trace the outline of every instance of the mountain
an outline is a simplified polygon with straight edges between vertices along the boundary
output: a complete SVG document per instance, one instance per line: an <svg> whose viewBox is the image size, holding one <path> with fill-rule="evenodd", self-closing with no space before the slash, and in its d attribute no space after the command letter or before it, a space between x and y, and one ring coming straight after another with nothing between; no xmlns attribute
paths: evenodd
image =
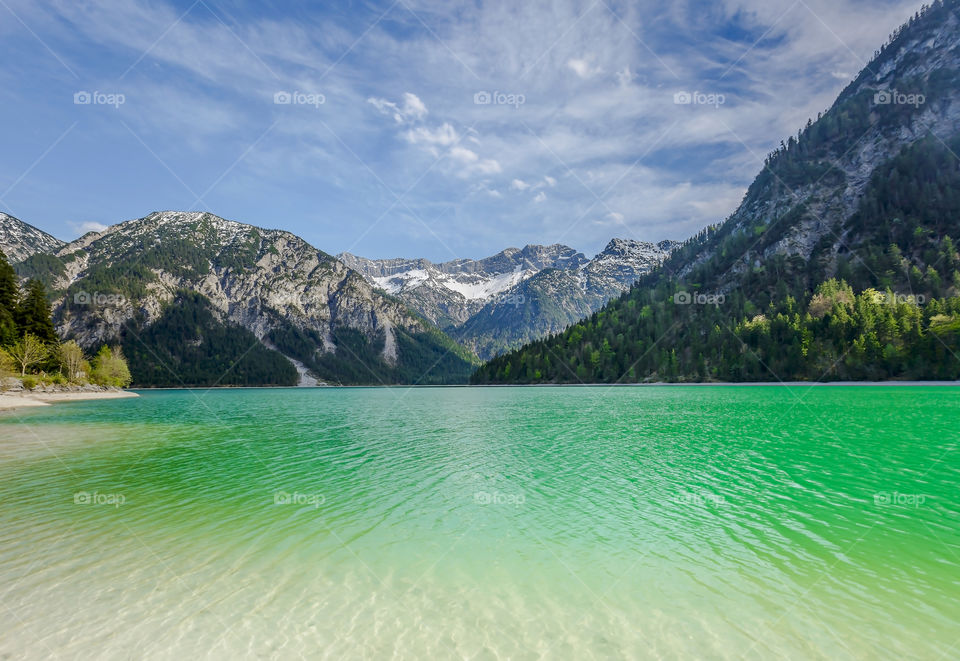
<svg viewBox="0 0 960 661"><path fill-rule="evenodd" d="M90 233L49 255L36 254L17 266L19 275L40 278L55 294L54 318L60 337L76 339L82 346L93 347L107 341L119 341L128 354L137 385L235 385L312 383L315 378L329 383L430 383L463 382L473 368L471 356L400 301L374 290L359 274L291 233L254 227L208 214L167 211L115 225L100 233Z"/></svg>
<svg viewBox="0 0 960 661"><path fill-rule="evenodd" d="M64 242L10 215L0 212L0 249L6 256L11 263L17 263L36 253L52 253L63 246Z"/></svg>
<svg viewBox="0 0 960 661"><path fill-rule="evenodd" d="M934 3L898 30L829 109L770 154L737 210L722 224L710 227L675 249L658 269L641 279L630 292L566 331L489 362L474 375L474 383L544 382L600 382L668 380L748 380L930 378L960 379L960 257L954 247L960 239L960 10L960 0Z"/></svg>
<svg viewBox="0 0 960 661"><path fill-rule="evenodd" d="M345 253L338 256L345 264L363 274L370 283L398 297L484 359L521 345L525 342L559 330L601 307L609 299L620 294L641 276L661 262L676 244L670 240L655 244L614 238L594 259L588 260L583 254L563 245L529 245L521 249L509 248L491 257L479 260L462 259L436 264L424 259L396 259L372 260Z"/></svg>
<svg viewBox="0 0 960 661"><path fill-rule="evenodd" d="M676 244L672 241L662 241L657 244L620 239L614 239L591 260L566 268L545 269L507 289L475 313L461 326L449 330L450 335L472 350L482 359L487 359L528 342L556 332L599 309L612 298L620 295L643 275L650 272L665 259Z"/></svg>
<svg viewBox="0 0 960 661"><path fill-rule="evenodd" d="M545 246L528 245L522 249L508 248L493 256L478 260L461 259L435 264L425 259L388 259L372 260L345 253L336 256L347 266L359 272L372 284L402 299L426 318L443 329L462 324L501 293L547 268L575 268L588 262L584 255L566 246L560 245Z"/></svg>

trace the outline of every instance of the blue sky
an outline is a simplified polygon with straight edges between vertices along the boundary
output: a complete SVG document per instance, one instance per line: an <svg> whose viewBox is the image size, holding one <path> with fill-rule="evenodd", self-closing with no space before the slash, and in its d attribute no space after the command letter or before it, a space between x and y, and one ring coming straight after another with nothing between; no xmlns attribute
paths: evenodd
<svg viewBox="0 0 960 661"><path fill-rule="evenodd" d="M346 3L126 0L0 0L0 109L4 151L0 163L0 209L68 241L92 229L166 209L210 211L228 219L295 232L328 253L347 251L371 257L421 256L436 260L486 256L511 245L560 242L593 255L613 236L643 240L682 239L732 213L768 151L830 103L892 31L922 4L897 0L721 0L713 2L521 1L456 3L428 0ZM692 103L676 103L684 91Z"/></svg>

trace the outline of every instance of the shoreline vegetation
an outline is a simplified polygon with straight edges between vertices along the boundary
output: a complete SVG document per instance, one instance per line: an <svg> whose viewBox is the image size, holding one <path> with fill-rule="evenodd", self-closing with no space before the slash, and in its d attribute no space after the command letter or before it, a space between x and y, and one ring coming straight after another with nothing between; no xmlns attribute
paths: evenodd
<svg viewBox="0 0 960 661"><path fill-rule="evenodd" d="M132 380L127 362L119 346L102 345L93 357L89 357L82 346L75 340L61 342L54 327L46 288L40 280L30 278L21 291L16 273L4 254L0 250L0 394L9 390L35 392L40 396L58 393L87 393L115 390L129 386Z"/></svg>
<svg viewBox="0 0 960 661"><path fill-rule="evenodd" d="M895 387L899 386L916 387L960 387L960 381L938 380L885 380L881 381L783 381L725 382L721 381L699 382L673 382L615 383L594 382L588 383L545 383L487 384L389 384L343 385L328 384L313 386L279 386L269 385L247 386L215 386L149 387L133 386L130 391L122 390L121 392L139 391L140 392L234 390L318 390L393 388L399 389L468 388L590 388L673 387L800 387L804 386L819 387Z"/></svg>

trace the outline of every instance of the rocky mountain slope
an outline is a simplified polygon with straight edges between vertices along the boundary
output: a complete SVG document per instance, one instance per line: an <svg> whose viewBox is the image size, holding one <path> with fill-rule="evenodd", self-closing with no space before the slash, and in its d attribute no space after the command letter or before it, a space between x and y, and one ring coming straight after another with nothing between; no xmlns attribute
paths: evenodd
<svg viewBox="0 0 960 661"><path fill-rule="evenodd" d="M386 259L372 260L346 253L336 256L347 266L359 272L372 284L402 299L426 318L444 330L464 323L475 313L510 288L548 268L576 268L588 262L583 254L563 245L542 246L530 244L522 249L509 248L493 256L478 260L461 259L435 264L425 259Z"/></svg>
<svg viewBox="0 0 960 661"><path fill-rule="evenodd" d="M828 110L769 155L740 206L723 224L711 226L673 251L662 266L640 280L630 293L556 336L490 362L475 377L476 382L698 380L773 380L839 378L957 378L960 374L960 259L954 247L960 238L960 49L960 0L938 1L900 28Z"/></svg>
<svg viewBox="0 0 960 661"><path fill-rule="evenodd" d="M17 263L36 253L52 253L63 246L64 242L10 215L0 212L0 249L6 256L11 263Z"/></svg>
<svg viewBox="0 0 960 661"><path fill-rule="evenodd" d="M849 236L842 223L856 211L875 170L905 148L929 136L942 144L960 128L960 104L956 103L960 65L960 21L955 0L949 0L946 4L939 2L919 20L914 20L898 29L891 44L885 45L839 96L830 110L789 139L770 157L737 210L721 227L710 250L685 251L678 266L680 275L692 274L697 266L717 259L718 248L725 238L739 234L757 237L757 244L719 261L728 272L723 278L728 288L755 263L775 255L822 259L830 271L855 237Z"/></svg>
<svg viewBox="0 0 960 661"><path fill-rule="evenodd" d="M559 331L599 309L609 300L621 294L642 276L650 272L666 259L676 242L662 241L656 244L622 239L614 239L592 259L575 267L545 269L511 287L474 314L463 325L449 330L450 334L485 360L530 341Z"/></svg>
<svg viewBox="0 0 960 661"><path fill-rule="evenodd" d="M296 365L304 377L343 383L445 382L463 380L472 368L468 354L398 300L375 291L359 274L289 232L261 229L208 214L167 211L113 226L102 232L89 234L55 251L55 259L39 254L19 265L20 273L44 279L59 298L53 310L58 333L90 347L117 338L132 350L144 349L138 339L159 322L169 330L153 339L161 345L142 352L141 359L168 363L182 353L175 343L203 344L214 330L234 344L243 344L241 329L263 350L279 352ZM215 364L216 346L203 349ZM233 369L221 355L221 370ZM152 374L163 374L164 365L155 365Z"/></svg>
<svg viewBox="0 0 960 661"><path fill-rule="evenodd" d="M597 309L612 297L619 295L641 276L663 261L675 244L669 240L655 244L614 238L592 261L570 247L559 245L545 246L529 245L521 249L509 248L491 257L479 260L462 259L436 264L424 259L399 259L371 260L345 253L338 256L345 264L363 274L370 283L398 297L484 359L533 339L561 329Z"/></svg>

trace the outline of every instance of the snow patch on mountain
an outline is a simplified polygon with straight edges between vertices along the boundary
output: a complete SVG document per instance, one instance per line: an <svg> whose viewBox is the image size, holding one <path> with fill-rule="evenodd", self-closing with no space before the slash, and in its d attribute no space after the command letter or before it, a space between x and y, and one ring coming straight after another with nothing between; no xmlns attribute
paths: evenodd
<svg viewBox="0 0 960 661"><path fill-rule="evenodd" d="M37 253L53 253L63 246L64 242L10 215L0 212L0 249L11 263L20 262Z"/></svg>
<svg viewBox="0 0 960 661"><path fill-rule="evenodd" d="M459 259L437 264L425 259L394 259L372 260L345 253L337 256L345 265L359 272L373 285L402 300L419 313L457 338L484 359L504 349L558 330L599 308L611 298L625 291L639 278L660 264L678 244L672 241L654 243L614 238L592 260L573 249L559 244L550 246L529 245L522 249L508 248L493 256L481 260Z"/></svg>
<svg viewBox="0 0 960 661"><path fill-rule="evenodd" d="M588 262L585 256L569 247L557 244L549 246L529 245L521 249L510 247L493 256L478 260L462 258L436 264L425 259L369 259L342 252L338 257L346 266L359 272L372 285L400 298L430 321L442 328L460 325L481 308L521 282L548 268L576 268Z"/></svg>

